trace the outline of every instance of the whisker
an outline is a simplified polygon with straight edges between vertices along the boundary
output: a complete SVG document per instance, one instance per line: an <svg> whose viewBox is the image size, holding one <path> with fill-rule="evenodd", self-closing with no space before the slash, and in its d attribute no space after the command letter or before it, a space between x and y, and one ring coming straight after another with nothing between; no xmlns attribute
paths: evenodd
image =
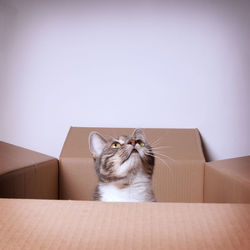
<svg viewBox="0 0 250 250"><path fill-rule="evenodd" d="M162 156L168 158L170 160L175 162L175 159L171 158L171 157L166 155L159 152L154 151L153 153L159 156Z"/></svg>
<svg viewBox="0 0 250 250"><path fill-rule="evenodd" d="M172 146L163 146L153 147L151 146L152 149L156 149L167 148L175 148Z"/></svg>
<svg viewBox="0 0 250 250"><path fill-rule="evenodd" d="M104 135L105 138L109 138L115 140L117 140L117 138L107 134Z"/></svg>
<svg viewBox="0 0 250 250"><path fill-rule="evenodd" d="M158 138L154 141L151 143L150 144L151 146L158 145L163 138L164 136L165 138L165 136L170 134L170 132L165 132L161 134L159 138Z"/></svg>
<svg viewBox="0 0 250 250"><path fill-rule="evenodd" d="M161 137L158 138L151 143L148 143L152 146L151 147L154 145L160 144L159 143L161 139Z"/></svg>
<svg viewBox="0 0 250 250"><path fill-rule="evenodd" d="M171 171L171 169L167 162L159 157L159 156L154 155L146 153L145 152L146 155L154 157L157 159L159 159L163 164L167 166L170 171Z"/></svg>

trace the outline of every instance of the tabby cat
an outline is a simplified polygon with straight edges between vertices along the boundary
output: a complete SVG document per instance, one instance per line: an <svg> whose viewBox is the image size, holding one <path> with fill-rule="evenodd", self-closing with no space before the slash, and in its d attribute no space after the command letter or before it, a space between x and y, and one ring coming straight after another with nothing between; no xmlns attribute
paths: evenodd
<svg viewBox="0 0 250 250"><path fill-rule="evenodd" d="M98 178L98 184L93 195L93 200L116 202L152 202L156 200L152 188L152 180L155 158L151 147L147 142L144 132L137 128L132 135L126 136L120 136L106 141L98 132L91 132L89 136L89 147L93 157L94 158L95 168Z"/></svg>

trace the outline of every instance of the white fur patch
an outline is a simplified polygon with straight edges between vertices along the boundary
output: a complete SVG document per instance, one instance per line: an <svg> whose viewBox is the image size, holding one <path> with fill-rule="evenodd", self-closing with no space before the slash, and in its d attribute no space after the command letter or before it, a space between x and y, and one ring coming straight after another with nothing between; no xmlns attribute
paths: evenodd
<svg viewBox="0 0 250 250"><path fill-rule="evenodd" d="M148 191L151 190L151 181L144 176L139 172L135 177L130 185L124 188L118 188L114 183L102 184L99 187L99 189L101 197L101 201L110 202L139 202L154 201L152 200L148 200Z"/></svg>

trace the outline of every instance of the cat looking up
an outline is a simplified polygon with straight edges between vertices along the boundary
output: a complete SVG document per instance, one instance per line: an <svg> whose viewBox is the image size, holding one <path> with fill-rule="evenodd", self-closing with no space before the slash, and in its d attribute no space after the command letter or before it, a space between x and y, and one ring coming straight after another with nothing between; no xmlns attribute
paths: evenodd
<svg viewBox="0 0 250 250"><path fill-rule="evenodd" d="M137 128L132 135L124 136L120 136L106 141L98 132L91 132L89 136L89 148L94 160L95 168L98 179L98 184L93 195L93 200L117 202L151 202L156 200L152 188L152 180L155 158L151 147L147 142L144 132Z"/></svg>

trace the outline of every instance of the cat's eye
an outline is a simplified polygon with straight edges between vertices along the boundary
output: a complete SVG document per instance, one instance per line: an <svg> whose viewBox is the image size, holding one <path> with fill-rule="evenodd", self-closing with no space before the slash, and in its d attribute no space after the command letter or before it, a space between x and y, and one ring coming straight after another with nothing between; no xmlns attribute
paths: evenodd
<svg viewBox="0 0 250 250"><path fill-rule="evenodd" d="M141 147L144 147L145 145L145 143L143 141L139 140L138 142Z"/></svg>
<svg viewBox="0 0 250 250"><path fill-rule="evenodd" d="M115 143L111 143L113 144L109 147L112 148L120 148L121 146L121 144L117 142L113 142Z"/></svg>

